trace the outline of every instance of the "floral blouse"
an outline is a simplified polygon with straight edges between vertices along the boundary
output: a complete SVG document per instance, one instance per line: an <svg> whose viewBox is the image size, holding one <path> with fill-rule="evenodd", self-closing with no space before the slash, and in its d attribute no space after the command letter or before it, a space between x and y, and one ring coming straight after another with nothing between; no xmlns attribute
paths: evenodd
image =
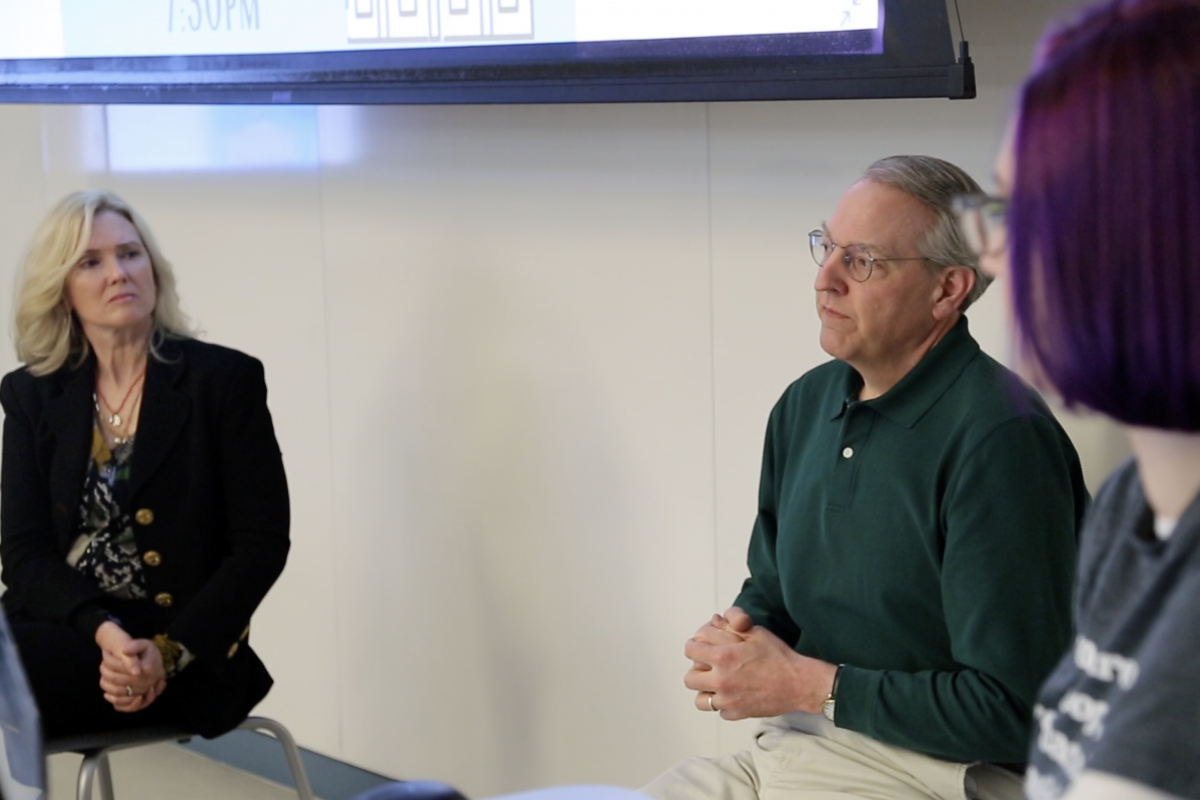
<svg viewBox="0 0 1200 800"><path fill-rule="evenodd" d="M115 496L117 488L128 480L135 437L130 437L111 449L97 425L93 430L91 457L82 495L79 534L68 560L79 571L93 578L104 592L125 599L144 599L148 597L143 569L135 540L130 516L120 508Z"/></svg>
<svg viewBox="0 0 1200 800"><path fill-rule="evenodd" d="M84 574L93 578L102 590L116 597L138 600L149 598L142 561L139 556L130 516L121 509L116 497L117 489L129 480L134 441L133 435L110 449L98 425L94 427L91 456L81 498L79 535L67 558L68 563ZM183 643L173 642L179 649L174 666L166 674L172 678L195 658Z"/></svg>

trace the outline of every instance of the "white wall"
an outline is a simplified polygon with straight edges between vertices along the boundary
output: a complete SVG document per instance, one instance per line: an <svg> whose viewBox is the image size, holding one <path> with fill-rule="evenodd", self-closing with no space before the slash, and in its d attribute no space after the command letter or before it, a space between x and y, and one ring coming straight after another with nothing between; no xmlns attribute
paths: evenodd
<svg viewBox="0 0 1200 800"><path fill-rule="evenodd" d="M1005 112L1046 17L1066 3L964 1L963 19L980 75L980 99L689 105L243 109L0 106L0 313L9 316L11 273L34 225L49 203L74 187L110 186L143 210L177 268L184 303L209 338L263 358L293 493L294 549L287 571L255 619L254 641L278 680L262 711L285 721L308 747L391 776L443 778L475 797L569 781L641 785L683 754L735 749L748 730L694 711L683 685L682 643L712 611L725 608L741 584L766 412L789 381L822 360L810 287L815 273L804 240L866 163L893 152L929 152L961 163L986 185ZM1093 485L1124 451L1111 426L1071 421ZM972 328L987 350L1006 359L1008 336L1000 291L971 311ZM12 353L0 351L0 368L16 367Z"/></svg>

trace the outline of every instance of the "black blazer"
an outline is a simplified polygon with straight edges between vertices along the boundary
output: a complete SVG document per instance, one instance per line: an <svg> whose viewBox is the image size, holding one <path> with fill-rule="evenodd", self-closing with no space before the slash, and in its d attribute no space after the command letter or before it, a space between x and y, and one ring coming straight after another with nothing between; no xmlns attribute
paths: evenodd
<svg viewBox="0 0 1200 800"><path fill-rule="evenodd" d="M238 351L189 339L168 339L160 350L165 360L149 359L127 491L117 499L131 517L150 597L147 609L154 630L186 645L196 658L169 686L183 703L187 720L199 734L213 736L235 726L265 695L273 681L246 641L250 617L283 569L289 547L289 505L285 474L266 399L266 387L261 362ZM94 417L95 357L75 369L67 366L40 378L21 368L0 381L0 402L5 412L0 490L0 557L6 610L34 618L66 623L73 612L90 603L104 604L106 596L91 579L66 564L66 556L79 531L81 493L90 454Z"/></svg>

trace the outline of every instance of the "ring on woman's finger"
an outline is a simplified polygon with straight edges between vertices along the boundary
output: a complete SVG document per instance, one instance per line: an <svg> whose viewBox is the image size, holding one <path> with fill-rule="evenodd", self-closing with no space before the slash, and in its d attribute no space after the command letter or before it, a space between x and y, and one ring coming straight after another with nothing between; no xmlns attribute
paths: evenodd
<svg viewBox="0 0 1200 800"><path fill-rule="evenodd" d="M717 710L714 705L714 701L715 693L708 693L707 696L708 707L711 712L716 712Z"/></svg>
<svg viewBox="0 0 1200 800"><path fill-rule="evenodd" d="M126 688L126 693L125 691L127 697L131 697L135 694L131 686L127 685ZM710 705L711 707L711 700Z"/></svg>

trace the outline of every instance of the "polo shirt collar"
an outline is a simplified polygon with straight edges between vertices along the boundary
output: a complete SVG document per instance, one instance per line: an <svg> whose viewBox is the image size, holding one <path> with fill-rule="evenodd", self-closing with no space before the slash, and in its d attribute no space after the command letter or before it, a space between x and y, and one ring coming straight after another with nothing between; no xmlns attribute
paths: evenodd
<svg viewBox="0 0 1200 800"><path fill-rule="evenodd" d="M954 383L970 361L980 352L980 347L970 334L967 318L963 315L956 324L896 385L879 397L861 403L905 427L911 428ZM832 418L838 419L862 389L863 381L858 372L847 365L846 398Z"/></svg>

